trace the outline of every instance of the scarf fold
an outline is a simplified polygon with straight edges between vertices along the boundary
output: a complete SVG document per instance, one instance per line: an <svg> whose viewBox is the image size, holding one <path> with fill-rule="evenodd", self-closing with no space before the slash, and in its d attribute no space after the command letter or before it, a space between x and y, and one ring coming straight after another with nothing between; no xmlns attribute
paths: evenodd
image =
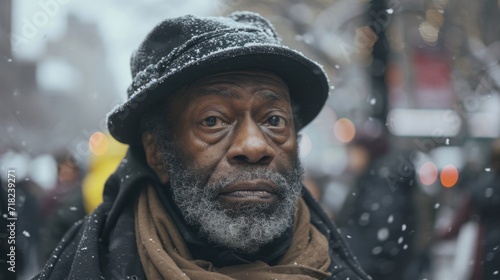
<svg viewBox="0 0 500 280"><path fill-rule="evenodd" d="M155 191L153 186L149 185L141 191L140 195L135 204L135 226L137 246L143 268L148 279L219 279L223 280L236 279L248 280L253 279L322 279L331 275L327 270L330 264L330 259L328 255L328 241L310 222L310 214L307 206L301 197L297 202L294 223L293 236L290 248L281 258L277 265L271 266L261 261L256 261L252 263L222 267L215 267L208 261L193 259L183 239L174 222L161 203Z"/></svg>

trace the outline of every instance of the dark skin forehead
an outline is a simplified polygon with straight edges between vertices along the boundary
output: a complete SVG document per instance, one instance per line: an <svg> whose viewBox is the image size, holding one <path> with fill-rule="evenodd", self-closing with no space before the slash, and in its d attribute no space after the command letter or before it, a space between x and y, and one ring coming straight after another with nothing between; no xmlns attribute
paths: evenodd
<svg viewBox="0 0 500 280"><path fill-rule="evenodd" d="M221 73L208 76L198 80L192 84L183 87L174 93L170 107L169 119L174 119L181 113L179 109L191 102L196 102L197 97L209 95L213 95L236 99L240 97L231 91L231 87L236 87L241 88L250 84L256 88L256 97L271 100L282 100L290 103L289 89L286 83L277 75L271 72L263 70L243 70ZM261 89L258 88L263 85Z"/></svg>

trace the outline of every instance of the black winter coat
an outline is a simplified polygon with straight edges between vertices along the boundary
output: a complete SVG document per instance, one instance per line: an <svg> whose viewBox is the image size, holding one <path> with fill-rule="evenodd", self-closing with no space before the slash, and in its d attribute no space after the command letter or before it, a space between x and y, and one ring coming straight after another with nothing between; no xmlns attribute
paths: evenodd
<svg viewBox="0 0 500 280"><path fill-rule="evenodd" d="M496 171L496 173L482 173L476 184L470 184L470 190L472 203L475 210L480 216L480 226L481 224L480 238L478 246L480 254L479 256L482 267L481 269L482 279L500 279L500 220L498 214L500 211L500 172Z"/></svg>
<svg viewBox="0 0 500 280"><path fill-rule="evenodd" d="M414 170L408 160L408 154L403 151L395 151L372 162L369 169L359 179L354 188L353 195L349 196L337 221L338 226L349 236L348 242L364 269L376 280L383 279L406 279L405 274L413 254L416 225L415 214L415 208L413 204L414 182Z"/></svg>

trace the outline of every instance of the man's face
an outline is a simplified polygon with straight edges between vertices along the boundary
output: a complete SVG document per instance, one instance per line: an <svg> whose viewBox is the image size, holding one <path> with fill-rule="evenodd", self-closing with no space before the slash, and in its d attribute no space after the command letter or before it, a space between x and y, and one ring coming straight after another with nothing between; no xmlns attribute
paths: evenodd
<svg viewBox="0 0 500 280"><path fill-rule="evenodd" d="M263 245L282 234L292 223L294 204L300 192L302 171L297 154L297 141L294 124L292 108L287 86L279 77L270 73L253 71L242 71L215 75L200 80L178 93L171 103L169 119L171 123L169 133L156 141L161 159L164 162L174 196L174 200L188 223L195 224L212 242L247 253L254 253Z"/></svg>

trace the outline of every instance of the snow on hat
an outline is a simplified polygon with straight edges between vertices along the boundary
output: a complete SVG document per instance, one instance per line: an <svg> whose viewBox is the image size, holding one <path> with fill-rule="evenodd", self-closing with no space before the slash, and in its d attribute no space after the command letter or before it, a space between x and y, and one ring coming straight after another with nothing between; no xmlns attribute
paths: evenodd
<svg viewBox="0 0 500 280"><path fill-rule="evenodd" d="M190 15L163 21L150 32L131 58L132 83L128 89L128 99L122 104L114 108L108 115L108 129L112 136L121 142L134 145L140 143L140 120L142 115L162 99L176 91L183 86L210 75L224 72L251 68L271 71L281 77L288 86L292 101L298 108L298 116L304 126L313 120L322 108L327 98L329 89L327 76L319 64L307 58L302 54L282 44L269 21L258 14L251 12L236 12L224 17L195 17Z"/></svg>

